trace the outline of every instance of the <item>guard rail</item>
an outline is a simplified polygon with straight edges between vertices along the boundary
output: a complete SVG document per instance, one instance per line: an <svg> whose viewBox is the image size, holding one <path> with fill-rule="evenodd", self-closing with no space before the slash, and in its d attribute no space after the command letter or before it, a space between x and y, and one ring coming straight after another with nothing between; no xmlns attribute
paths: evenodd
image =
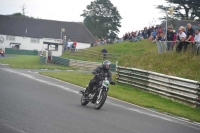
<svg viewBox="0 0 200 133"><path fill-rule="evenodd" d="M174 100L190 105L194 107L200 107L200 82L192 80L185 79L173 76L171 76L154 72L142 70L134 68L132 68L117 66L117 82L133 86L134 87L142 89L146 91L160 95L168 98Z"/></svg>

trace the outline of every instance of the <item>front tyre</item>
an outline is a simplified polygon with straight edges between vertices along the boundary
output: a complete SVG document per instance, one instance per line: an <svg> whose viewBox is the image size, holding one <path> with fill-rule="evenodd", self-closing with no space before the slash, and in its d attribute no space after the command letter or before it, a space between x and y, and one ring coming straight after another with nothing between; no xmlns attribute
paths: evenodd
<svg viewBox="0 0 200 133"><path fill-rule="evenodd" d="M81 105L86 106L89 102L89 101L84 99L86 98L83 94L81 100Z"/></svg>
<svg viewBox="0 0 200 133"><path fill-rule="evenodd" d="M101 96L100 94L100 98L97 99L94 105L94 107L97 111L98 110L102 107L105 102L107 98L107 92L106 91L102 91Z"/></svg>

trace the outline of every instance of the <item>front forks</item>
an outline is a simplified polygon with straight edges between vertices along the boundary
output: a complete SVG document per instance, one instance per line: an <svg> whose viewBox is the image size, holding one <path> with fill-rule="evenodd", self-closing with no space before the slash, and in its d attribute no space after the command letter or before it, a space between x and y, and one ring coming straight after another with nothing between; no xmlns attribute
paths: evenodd
<svg viewBox="0 0 200 133"><path fill-rule="evenodd" d="M101 89L98 96L98 100L99 100L101 95L102 89Z"/></svg>

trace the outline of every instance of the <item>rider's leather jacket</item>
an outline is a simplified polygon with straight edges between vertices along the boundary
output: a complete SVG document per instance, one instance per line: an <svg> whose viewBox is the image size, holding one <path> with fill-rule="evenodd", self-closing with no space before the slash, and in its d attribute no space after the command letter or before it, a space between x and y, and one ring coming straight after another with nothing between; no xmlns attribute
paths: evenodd
<svg viewBox="0 0 200 133"><path fill-rule="evenodd" d="M99 79L102 78L106 78L104 77L106 73L107 75L107 77L110 82L112 81L112 75L111 71L105 68L102 67L104 66L100 66L98 67L92 71L92 74L97 75L93 78Z"/></svg>

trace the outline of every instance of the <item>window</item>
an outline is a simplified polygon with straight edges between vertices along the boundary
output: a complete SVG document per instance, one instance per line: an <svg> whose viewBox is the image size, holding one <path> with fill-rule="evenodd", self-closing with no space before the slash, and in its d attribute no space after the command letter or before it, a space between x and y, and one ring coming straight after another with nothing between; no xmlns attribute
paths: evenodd
<svg viewBox="0 0 200 133"><path fill-rule="evenodd" d="M6 40L15 41L15 36L8 36L7 34L6 39Z"/></svg>
<svg viewBox="0 0 200 133"><path fill-rule="evenodd" d="M31 43L39 43L39 39L35 38L31 38Z"/></svg>
<svg viewBox="0 0 200 133"><path fill-rule="evenodd" d="M49 45L49 50L56 51L58 51L58 45Z"/></svg>

